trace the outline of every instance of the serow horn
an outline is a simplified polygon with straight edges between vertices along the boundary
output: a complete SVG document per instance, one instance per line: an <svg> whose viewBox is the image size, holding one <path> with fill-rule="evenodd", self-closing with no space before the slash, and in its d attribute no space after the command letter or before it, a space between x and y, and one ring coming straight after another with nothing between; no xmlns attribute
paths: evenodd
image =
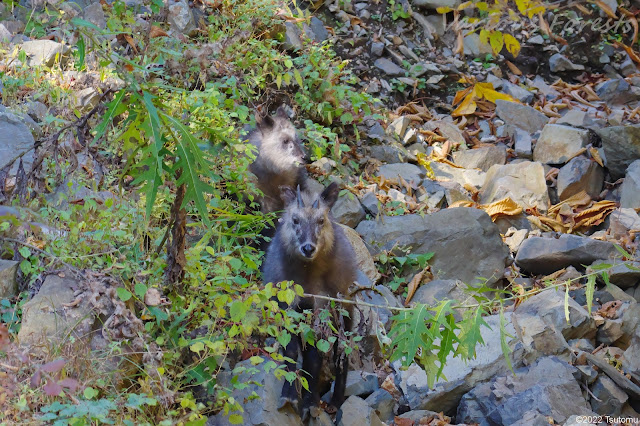
<svg viewBox="0 0 640 426"><path fill-rule="evenodd" d="M298 208L304 208L304 205L300 189L300 185L298 185L297 188L297 200Z"/></svg>

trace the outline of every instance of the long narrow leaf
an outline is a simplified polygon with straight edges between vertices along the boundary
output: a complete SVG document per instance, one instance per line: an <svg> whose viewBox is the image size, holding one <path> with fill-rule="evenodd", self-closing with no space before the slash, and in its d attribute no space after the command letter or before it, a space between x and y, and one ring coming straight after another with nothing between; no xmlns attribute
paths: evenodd
<svg viewBox="0 0 640 426"><path fill-rule="evenodd" d="M120 109L117 107L119 107L124 97L127 92L126 89L122 89L117 93L112 101L108 103L108 108L105 114L101 123L97 126L96 131L95 139L98 139L103 136L105 132L108 125L112 122L114 117L118 115L116 112Z"/></svg>
<svg viewBox="0 0 640 426"><path fill-rule="evenodd" d="M507 342L507 337L512 337L506 331L506 319L504 315L504 309L505 308L501 307L500 312L500 334L501 346L502 352L508 367L515 375L510 357L510 354L512 351Z"/></svg>

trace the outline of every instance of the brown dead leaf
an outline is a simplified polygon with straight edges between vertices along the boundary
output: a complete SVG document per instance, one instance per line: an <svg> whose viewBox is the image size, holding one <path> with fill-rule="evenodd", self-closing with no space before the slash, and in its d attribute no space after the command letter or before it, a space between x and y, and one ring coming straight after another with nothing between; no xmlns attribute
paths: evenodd
<svg viewBox="0 0 640 426"><path fill-rule="evenodd" d="M422 282L423 278L425 274L430 268L430 266L426 266L425 268L414 276L408 285L407 292L407 296L403 305L407 306L411 300L415 292L418 288Z"/></svg>
<svg viewBox="0 0 640 426"><path fill-rule="evenodd" d="M520 76L522 75L522 71L514 64L511 62L507 60L506 63L512 73L516 75Z"/></svg>
<svg viewBox="0 0 640 426"><path fill-rule="evenodd" d="M162 300L162 296L160 292L157 288L152 287L148 289L144 297L144 301L147 306L159 306Z"/></svg>
<svg viewBox="0 0 640 426"><path fill-rule="evenodd" d="M601 224L609 214L613 212L616 208L616 202L604 200L593 204L593 206L580 212L574 216L575 223L575 229L592 227Z"/></svg>
<svg viewBox="0 0 640 426"><path fill-rule="evenodd" d="M582 191L553 206L549 208L549 213L555 213L561 209L562 205L567 204L572 207L578 207L585 206L592 202L591 197L584 191Z"/></svg>
<svg viewBox="0 0 640 426"><path fill-rule="evenodd" d="M479 206L490 216L493 221L502 216L514 216L522 213L523 209L514 201L509 197L505 197L505 198L495 202L488 204Z"/></svg>
<svg viewBox="0 0 640 426"><path fill-rule="evenodd" d="M471 207L476 207L476 203L466 200L459 200L449 205L449 208L464 207L470 208Z"/></svg>
<svg viewBox="0 0 640 426"><path fill-rule="evenodd" d="M622 14L626 16L629 20L629 21L634 28L634 32L631 44L632 46L636 44L638 40L638 33L639 29L638 26L638 22L635 14L622 7L618 7Z"/></svg>
<svg viewBox="0 0 640 426"><path fill-rule="evenodd" d="M414 426L414 421L408 418L402 418L397 416L395 417L394 418L394 424L397 426Z"/></svg>
<svg viewBox="0 0 640 426"><path fill-rule="evenodd" d="M398 389L395 384L394 378L393 374L391 374L387 376L383 382L380 387L388 392L394 399L399 400L402 398L402 394Z"/></svg>
<svg viewBox="0 0 640 426"><path fill-rule="evenodd" d="M613 300L606 303L595 313L605 318L614 319L618 317L618 309L622 306L622 302L618 300Z"/></svg>
<svg viewBox="0 0 640 426"><path fill-rule="evenodd" d="M152 26L149 35L150 38L167 37L168 37L168 33L158 26Z"/></svg>
<svg viewBox="0 0 640 426"><path fill-rule="evenodd" d="M618 18L615 12L608 4L603 1L599 0L593 0L594 3L612 19L616 20Z"/></svg>
<svg viewBox="0 0 640 426"><path fill-rule="evenodd" d="M617 48L622 48L626 51L629 56L635 63L640 64L640 56L630 47L620 42L616 41L612 45Z"/></svg>
<svg viewBox="0 0 640 426"><path fill-rule="evenodd" d="M589 102L581 97L578 90L574 90L570 92L570 95L578 102L593 108L597 108L597 106Z"/></svg>
<svg viewBox="0 0 640 426"><path fill-rule="evenodd" d="M597 149L593 147L590 147L589 150L591 157L594 161L602 167L604 167L603 161Z"/></svg>
<svg viewBox="0 0 640 426"><path fill-rule="evenodd" d="M3 323L0 323L0 350L4 350L5 348L9 346L10 342L9 333L7 325Z"/></svg>

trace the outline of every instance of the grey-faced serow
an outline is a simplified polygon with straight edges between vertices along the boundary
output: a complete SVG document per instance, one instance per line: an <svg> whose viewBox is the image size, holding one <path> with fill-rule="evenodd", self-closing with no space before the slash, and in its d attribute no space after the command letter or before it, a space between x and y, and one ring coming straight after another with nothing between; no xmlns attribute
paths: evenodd
<svg viewBox="0 0 640 426"><path fill-rule="evenodd" d="M281 196L285 207L274 237L266 255L263 277L264 282L278 283L284 281L291 281L302 286L305 293L335 297L339 295L347 296L349 287L356 278L357 265L355 252L340 227L333 221L330 212L338 197L338 186L333 182L320 194L302 193L299 186L295 192L291 187L282 187ZM322 367L323 358L317 348L308 344L302 349L303 363L302 368L308 383L309 391L302 389L302 404L299 404L299 397L295 383L284 382L280 404L281 409L289 403L294 407L298 406L303 418L308 419L311 407L318 406L320 399L319 378ZM338 407L343 403L348 367L348 357L338 349L339 338L334 345L334 369L336 377L331 405ZM284 355L294 362L287 362L287 370L296 371L295 362L302 347L300 336L294 336L284 350ZM308 309L315 310L323 308L327 304L312 297L297 298L289 308L301 312ZM342 317L345 331L351 331L352 305L344 303L342 307L350 315ZM334 324L339 324L339 318L334 317Z"/></svg>
<svg viewBox="0 0 640 426"><path fill-rule="evenodd" d="M254 162L250 165L249 169L257 178L257 186L264 195L260 201L262 213L268 213L283 210L284 204L280 196L280 186L289 186L294 188L300 185L304 191L307 177L306 169L304 165L306 156L300 139L293 124L287 115L285 110L281 105L274 116L268 114L263 117L256 115L257 127L249 135L249 142L257 148L257 156Z"/></svg>

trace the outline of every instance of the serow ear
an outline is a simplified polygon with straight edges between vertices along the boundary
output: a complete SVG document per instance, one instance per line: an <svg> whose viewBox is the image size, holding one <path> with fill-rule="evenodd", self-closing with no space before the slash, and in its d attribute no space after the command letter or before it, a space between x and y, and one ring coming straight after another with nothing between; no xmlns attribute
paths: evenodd
<svg viewBox="0 0 640 426"><path fill-rule="evenodd" d="M296 201L297 197L296 192L289 186L281 186L279 187L280 191L280 196L283 201L284 201L285 205L286 206L287 206Z"/></svg>
<svg viewBox="0 0 640 426"><path fill-rule="evenodd" d="M267 113L267 114L263 116L256 112L255 117L256 123L258 128L262 131L268 130L272 129L275 123L274 122L273 118Z"/></svg>
<svg viewBox="0 0 640 426"><path fill-rule="evenodd" d="M276 111L276 117L278 117L288 119L290 118L286 110L284 105L281 105Z"/></svg>
<svg viewBox="0 0 640 426"><path fill-rule="evenodd" d="M338 196L339 190L337 183L333 182L327 187L323 191L320 196L324 204L330 209L331 209L337 200Z"/></svg>

